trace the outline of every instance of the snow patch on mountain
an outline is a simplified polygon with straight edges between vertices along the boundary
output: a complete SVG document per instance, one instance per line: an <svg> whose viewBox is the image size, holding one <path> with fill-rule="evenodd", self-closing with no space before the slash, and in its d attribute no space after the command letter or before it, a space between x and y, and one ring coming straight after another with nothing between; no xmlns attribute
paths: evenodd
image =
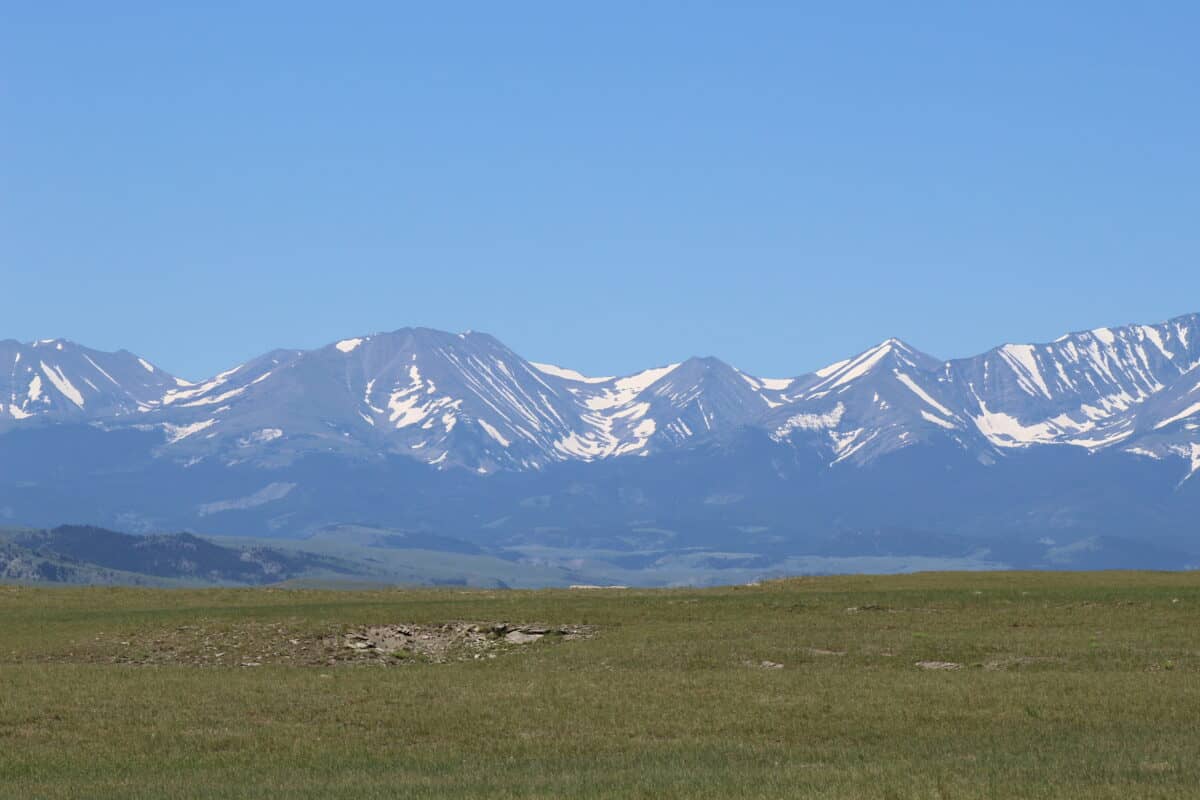
<svg viewBox="0 0 1200 800"><path fill-rule="evenodd" d="M1041 373L1032 345L1021 345L1009 344L1001 348L998 352L1014 371L1021 387L1031 394L1039 392L1048 398L1053 396Z"/></svg>
<svg viewBox="0 0 1200 800"><path fill-rule="evenodd" d="M942 415L951 418L958 416L936 400L927 392L923 389L908 375L897 370L894 373L897 379L916 395Z"/></svg>
<svg viewBox="0 0 1200 800"><path fill-rule="evenodd" d="M179 404L184 408L191 408L209 405L219 405L246 392L250 387L258 384L268 379L272 373L267 371L246 384L215 395L202 396L190 402Z"/></svg>
<svg viewBox="0 0 1200 800"><path fill-rule="evenodd" d="M119 387L120 383L88 356L85 353L84 359L98 372L111 383Z"/></svg>
<svg viewBox="0 0 1200 800"><path fill-rule="evenodd" d="M552 364L535 362L529 362L532 367L545 374L555 377L574 382L593 384L604 383L614 380L613 376L605 377L592 377L586 376L577 371L557 366Z"/></svg>
<svg viewBox="0 0 1200 800"><path fill-rule="evenodd" d="M859 428L848 432L843 433L831 431L829 435L834 445L834 450L837 456L831 463L832 466L846 460L871 443L880 434L879 430L869 432L864 428Z"/></svg>
<svg viewBox="0 0 1200 800"><path fill-rule="evenodd" d="M57 390L78 407L82 409L85 405L85 400L77 388L72 384L58 367L50 367L43 361L39 361L42 371Z"/></svg>
<svg viewBox="0 0 1200 800"><path fill-rule="evenodd" d="M1200 401L1174 415L1157 423L1154 427L1156 430L1161 429L1181 420L1200 414Z"/></svg>
<svg viewBox="0 0 1200 800"><path fill-rule="evenodd" d="M845 368L835 374L829 388L837 388L865 375L886 356L891 352L892 346L890 341L884 343L869 351L851 363Z"/></svg>
<svg viewBox="0 0 1200 800"><path fill-rule="evenodd" d="M974 417L974 422L981 433L994 444L1001 447L1025 447L1033 444L1054 442L1057 432L1049 423L1040 423L1029 425L1022 424L1017 418L1007 413L990 411L986 403L979 400L980 413Z"/></svg>
<svg viewBox="0 0 1200 800"><path fill-rule="evenodd" d="M447 433L453 426L457 416L452 412L461 406L462 401L446 396L434 397L437 391L436 385L432 382L423 380L418 366L414 364L409 367L410 383L405 387L395 389L389 397L387 405L389 413L388 419L397 430L421 424L423 428L433 427L433 420L429 418L440 414L444 417L442 421Z"/></svg>
<svg viewBox="0 0 1200 800"><path fill-rule="evenodd" d="M203 383L166 392L161 401L164 406L171 405L181 400L189 400L200 397L225 384L246 365L242 364L218 374L208 381Z"/></svg>
<svg viewBox="0 0 1200 800"><path fill-rule="evenodd" d="M507 448L511 445L511 441L507 439L493 426L484 419L477 419L476 421L479 426L483 428L488 435L495 440L502 446Z"/></svg>
<svg viewBox="0 0 1200 800"><path fill-rule="evenodd" d="M819 377L824 378L828 377L841 370L849 364L851 359L845 359L828 365L815 371L814 374Z"/></svg>
<svg viewBox="0 0 1200 800"><path fill-rule="evenodd" d="M788 418L783 425L775 429L772 436L776 441L780 441L796 430L814 431L819 430L834 429L839 425L845 413L845 406L840 401L832 410L822 413L802 413L794 415Z"/></svg>
<svg viewBox="0 0 1200 800"><path fill-rule="evenodd" d="M239 439L237 444L241 447L248 447L273 441L283 437L283 431L278 428L263 428Z"/></svg>
<svg viewBox="0 0 1200 800"><path fill-rule="evenodd" d="M170 423L164 423L163 427L167 434L167 440L168 444L174 444L194 435L213 426L217 421L215 418L185 425L174 425Z"/></svg>
<svg viewBox="0 0 1200 800"><path fill-rule="evenodd" d="M646 390L678 368L680 364L676 363L662 367L649 369L628 377L617 379L599 393L588 397L586 401L587 407L594 411L602 411L626 406L642 392Z"/></svg>
<svg viewBox="0 0 1200 800"><path fill-rule="evenodd" d="M1165 346L1163 337L1157 329L1152 326L1146 325L1138 326L1138 330L1143 336L1151 341L1163 356L1169 359L1174 359L1176 355Z"/></svg>
<svg viewBox="0 0 1200 800"><path fill-rule="evenodd" d="M955 430L958 426L952 422L941 418L923 409L920 412L921 417L925 420L946 429Z"/></svg>

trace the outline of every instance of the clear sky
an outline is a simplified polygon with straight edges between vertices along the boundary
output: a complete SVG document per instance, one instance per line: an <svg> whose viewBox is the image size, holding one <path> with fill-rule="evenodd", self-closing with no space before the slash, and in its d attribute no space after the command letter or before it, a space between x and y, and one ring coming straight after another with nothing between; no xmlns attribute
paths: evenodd
<svg viewBox="0 0 1200 800"><path fill-rule="evenodd" d="M275 347L313 347L351 335L412 325L488 331L528 357L606 375L710 353L760 375L796 375L895 335L944 358L971 354L1003 342L1046 340L1068 330L1200 312L1200 4L1189 2L499 3L113 2L6 3L0 14L0 339L65 337L102 349L132 349L185 378L199 378Z"/></svg>

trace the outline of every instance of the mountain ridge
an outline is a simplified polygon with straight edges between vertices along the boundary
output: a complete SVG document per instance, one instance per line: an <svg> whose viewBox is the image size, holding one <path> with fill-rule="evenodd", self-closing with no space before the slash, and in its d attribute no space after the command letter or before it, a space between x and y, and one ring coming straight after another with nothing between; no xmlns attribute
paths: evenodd
<svg viewBox="0 0 1200 800"><path fill-rule="evenodd" d="M492 336L413 329L342 339L313 350L277 349L195 384L178 380L128 354L113 358L54 339L0 361L2 415L16 395L21 416L0 421L0 524L50 529L75 520L137 535L171 531L277 540L317 537L330 554L345 552L354 531L371 531L365 559L387 558L407 581L462 576L462 559L476 559L472 580L641 584L728 583L806 572L1013 568L1191 568L1200 563L1195 521L1200 514L1200 339L1196 314L1161 323L1070 334L1050 343L999 346L973 357L945 361L893 338L802 376L761 379L711 356L687 359L623 376L587 376L563 367L529 362ZM409 547L455 542L453 553L415 557ZM34 378L50 400L27 405Z"/></svg>
<svg viewBox="0 0 1200 800"><path fill-rule="evenodd" d="M343 339L312 350L277 349L197 383L180 380L126 350L107 354L61 339L1 343L0 370L0 431L42 422L78 422L161 431L157 456L190 465L206 459L279 466L313 452L334 452L365 459L402 455L438 469L463 468L483 474L540 469L565 460L586 462L670 451L744 428L759 428L780 444L818 452L830 467L866 464L913 445L949 445L987 464L1015 449L1064 444L1092 451L1116 447L1138 457L1183 460L1186 480L1197 472L1200 449L1200 313L1159 322L1073 332L1046 343L1001 345L975 356L942 361L894 337L815 371L787 378L760 378L709 355L621 376L590 377L568 367L528 361L489 334L413 327Z"/></svg>

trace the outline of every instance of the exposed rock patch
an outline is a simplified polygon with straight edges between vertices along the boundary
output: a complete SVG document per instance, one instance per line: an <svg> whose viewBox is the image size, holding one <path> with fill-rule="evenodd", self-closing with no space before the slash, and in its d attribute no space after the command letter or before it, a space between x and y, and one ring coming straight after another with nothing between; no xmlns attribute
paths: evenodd
<svg viewBox="0 0 1200 800"><path fill-rule="evenodd" d="M745 666L753 668L769 670L776 670L784 668L784 664L768 660L756 661L748 660L743 662Z"/></svg>
<svg viewBox="0 0 1200 800"><path fill-rule="evenodd" d="M315 630L286 622L242 622L233 624L206 621L134 635L106 632L75 644L68 651L38 656L38 661L108 663L135 665L182 665L202 667L333 666L344 664L401 665L423 663L444 663L481 659L521 651L539 643L552 644L593 637L596 627L583 625L554 626L534 624L451 622L439 624L394 624L352 628L333 626Z"/></svg>
<svg viewBox="0 0 1200 800"><path fill-rule="evenodd" d="M342 635L342 649L355 658L390 658L394 660L415 659L441 663L453 661L495 657L498 652L517 646L527 646L546 639L567 641L589 637L595 633L591 626L550 626L531 624L453 622L437 625L392 624L358 629Z"/></svg>

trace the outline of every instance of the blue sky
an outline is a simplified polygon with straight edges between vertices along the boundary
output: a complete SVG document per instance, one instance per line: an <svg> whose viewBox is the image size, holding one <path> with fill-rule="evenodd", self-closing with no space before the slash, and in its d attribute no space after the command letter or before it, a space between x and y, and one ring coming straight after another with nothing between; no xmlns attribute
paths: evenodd
<svg viewBox="0 0 1200 800"><path fill-rule="evenodd" d="M796 375L895 335L942 357L966 355L1006 341L1047 340L1069 329L1160 319L1200 309L1200 5L1190 2L940 3L253 3L111 3L8 4L0 30L0 338L66 337L103 349L129 348L186 377L198 378L277 346L314 347L350 335L413 325L489 331L526 356L596 373L620 373L693 355L716 355L760 375Z"/></svg>

